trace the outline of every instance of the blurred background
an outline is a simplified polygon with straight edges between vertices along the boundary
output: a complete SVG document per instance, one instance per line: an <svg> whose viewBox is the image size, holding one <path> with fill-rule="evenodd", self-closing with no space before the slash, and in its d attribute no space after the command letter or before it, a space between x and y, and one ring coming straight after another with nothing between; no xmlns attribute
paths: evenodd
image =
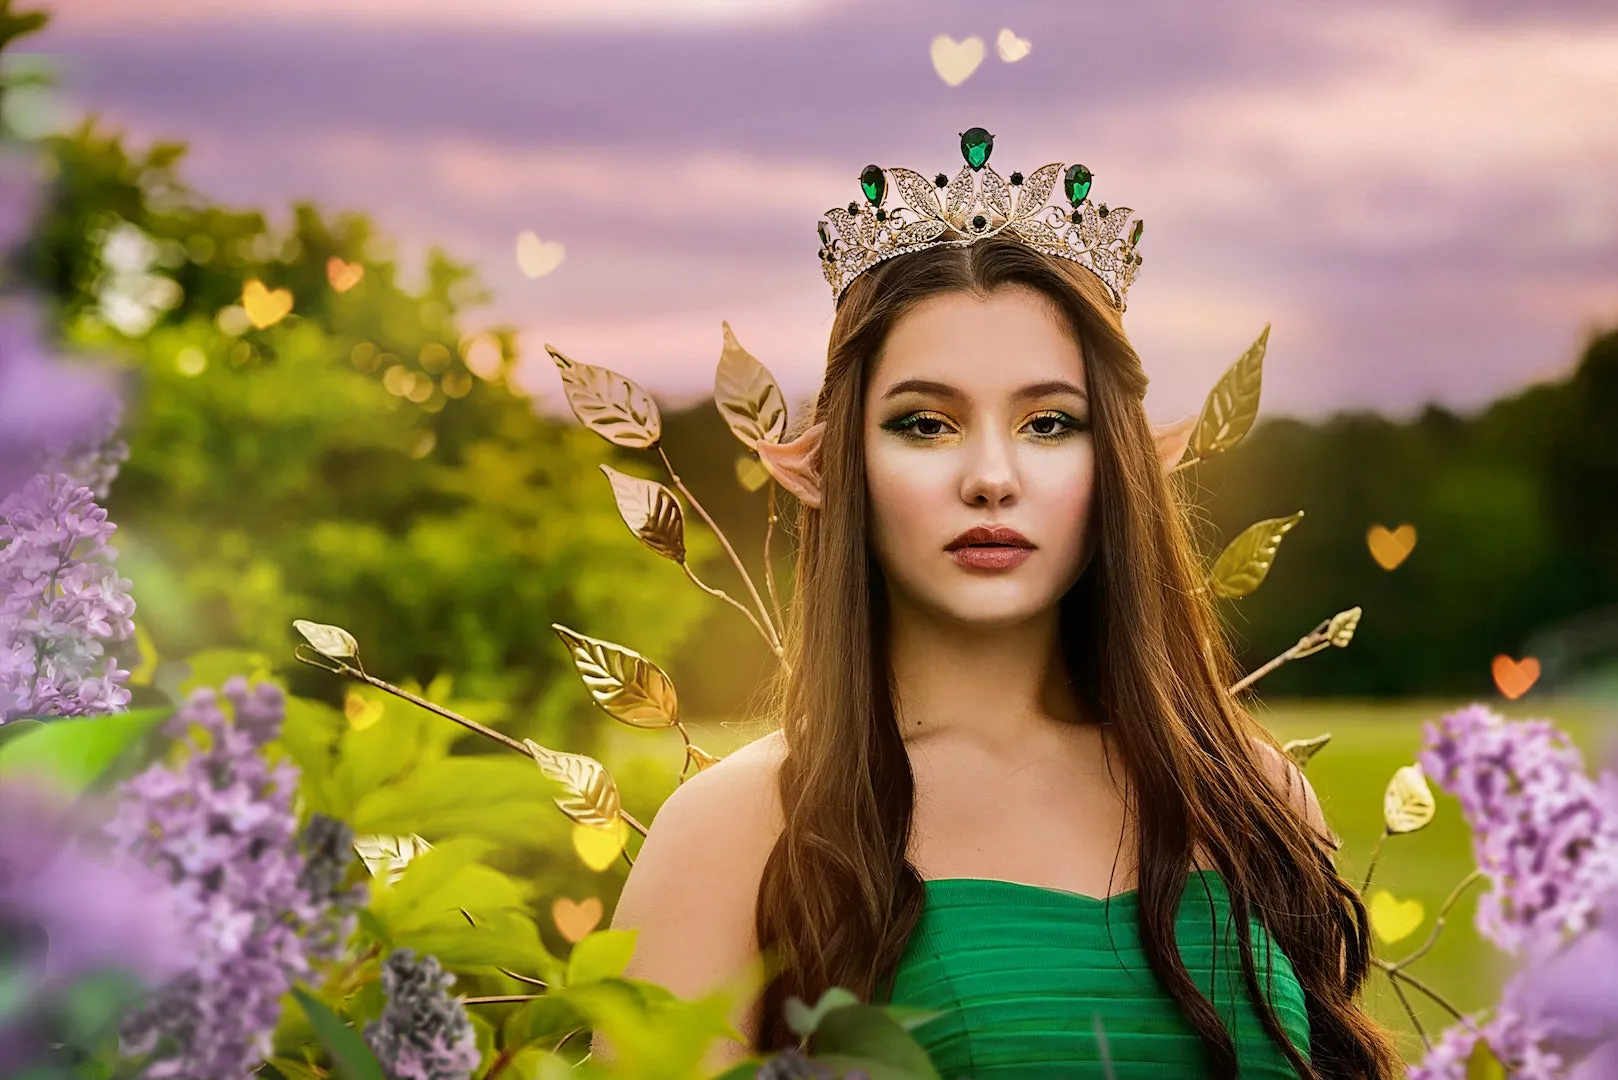
<svg viewBox="0 0 1618 1080"><path fill-rule="evenodd" d="M5 124L40 143L49 196L22 261L70 350L111 358L134 376L124 433L132 451L107 502L143 633L165 659L223 647L258 654L301 695L341 702L337 682L291 662L293 618L340 624L355 633L374 674L444 688L513 734L607 760L643 821L676 783L675 737L616 728L589 704L551 622L635 648L668 670L705 748L721 753L746 740L772 658L748 622L643 549L621 522L597 463L665 481L655 455L618 450L576 424L543 344L635 379L662 403L668 457L760 580L766 492L710 399L724 321L777 378L793 410L817 388L832 311L814 227L824 210L856 197L864 164L954 171L964 128L987 126L1000 172L1082 161L1097 175L1092 195L1144 218L1146 261L1125 321L1152 380L1146 407L1159 424L1196 412L1221 372L1270 324L1260 424L1236 451L1198 467L1208 557L1253 521L1305 511L1260 591L1226 606L1246 668L1258 667L1339 610L1364 608L1355 640L1265 675L1256 708L1283 738L1334 733L1309 770L1355 869L1380 829L1382 784L1419 746L1421 721L1467 700L1559 721L1595 756L1618 709L1618 8L1592 0L1410 0L1303 6L1270 1L1118 3L799 0L57 0L46 29L5 52ZM1451 799L1431 830L1390 844L1377 874L1385 889L1432 912L1473 861ZM1423 967L1464 1008L1487 1002L1496 964L1471 932L1469 898ZM690 561L706 582L745 595L716 538L687 514ZM776 530L776 572L789 589L789 545ZM1376 1007L1403 1025L1384 988Z"/></svg>

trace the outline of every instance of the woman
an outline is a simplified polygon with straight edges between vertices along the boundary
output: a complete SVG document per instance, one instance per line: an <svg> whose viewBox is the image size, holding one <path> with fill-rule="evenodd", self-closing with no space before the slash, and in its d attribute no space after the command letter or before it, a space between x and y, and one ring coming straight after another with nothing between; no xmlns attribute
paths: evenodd
<svg viewBox="0 0 1618 1080"><path fill-rule="evenodd" d="M796 1044L782 1017L789 995L813 1002L828 987L944 1012L914 1030L945 1079L1042 1076L1170 1076L1390 1077L1397 1073L1392 1044L1355 1002L1369 964L1366 910L1332 865L1333 844L1309 785L1227 689L1238 677L1184 524L1184 490L1166 475L1185 447L1186 428L1154 435L1141 403L1148 380L1120 325L1124 294L1140 261L1117 221L1088 203L1089 171L1073 165L1065 176L1076 243L1034 218L1061 165L1005 180L985 167L992 136L972 128L961 142L967 165L935 195L909 170L868 168L861 178L868 205L829 212L839 237L822 234L822 259L837 302L824 383L800 435L784 445L757 444L768 470L802 502L788 672L779 683L779 727L683 785L662 807L623 891L612 925L639 930L632 974L693 997L777 958L782 968L735 1016L754 1049ZM881 206L889 180L897 183L922 226Z"/></svg>

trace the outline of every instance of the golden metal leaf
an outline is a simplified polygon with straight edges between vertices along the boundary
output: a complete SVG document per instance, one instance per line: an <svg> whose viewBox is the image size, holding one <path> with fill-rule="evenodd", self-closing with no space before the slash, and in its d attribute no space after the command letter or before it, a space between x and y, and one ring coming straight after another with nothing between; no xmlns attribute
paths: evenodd
<svg viewBox="0 0 1618 1080"><path fill-rule="evenodd" d="M615 445L638 449L656 447L661 437L661 421L659 409L649 393L627 378L605 368L573 361L547 343L545 348L558 366L569 405L580 422Z"/></svg>
<svg viewBox="0 0 1618 1080"><path fill-rule="evenodd" d="M403 875L405 867L417 856L430 849L432 845L420 836L413 834L398 835L375 834L356 836L352 843L353 850L361 859L373 877L384 876L388 885L392 885Z"/></svg>
<svg viewBox="0 0 1618 1080"><path fill-rule="evenodd" d="M1345 647L1351 642L1363 610L1357 606L1339 613L1331 618L1326 634L1331 645L1337 647Z"/></svg>
<svg viewBox="0 0 1618 1080"><path fill-rule="evenodd" d="M687 744L687 765L696 765L696 771L700 772L718 763L722 759L709 754L693 744Z"/></svg>
<svg viewBox="0 0 1618 1080"><path fill-rule="evenodd" d="M1262 368L1270 328L1267 324L1256 341L1222 376L1207 398L1191 442L1192 451L1197 457L1205 459L1230 449L1239 443L1252 426L1258 413L1262 378Z"/></svg>
<svg viewBox="0 0 1618 1080"><path fill-rule="evenodd" d="M599 467L609 480L621 518L641 542L652 551L677 563L684 563L683 513L673 493L662 484L619 472L602 463Z"/></svg>
<svg viewBox="0 0 1618 1080"><path fill-rule="evenodd" d="M1291 740L1283 744L1283 750L1300 769L1304 769L1315 754L1326 745L1332 737L1329 732L1311 738Z"/></svg>
<svg viewBox="0 0 1618 1080"><path fill-rule="evenodd" d="M751 450L754 441L762 439L772 443L781 443L787 428L787 412L784 399L775 380L767 368L740 345L727 321L722 321L724 343L715 376L714 395L716 405L735 436Z"/></svg>
<svg viewBox="0 0 1618 1080"><path fill-rule="evenodd" d="M1254 591L1263 581L1271 567L1280 541L1304 516L1303 510L1286 517L1265 519L1249 526L1222 551L1210 572L1209 587L1217 595L1229 598L1242 597Z"/></svg>
<svg viewBox="0 0 1618 1080"><path fill-rule="evenodd" d="M1419 763L1398 768L1390 780L1384 796L1384 819L1387 830L1395 835L1417 831L1431 822L1435 814L1436 804Z"/></svg>
<svg viewBox="0 0 1618 1080"><path fill-rule="evenodd" d="M543 774L562 786L567 794L554 799L560 809L577 824L610 828L618 820L621 809L620 795L615 783L603 765L591 757L553 751L526 737L523 741Z"/></svg>
<svg viewBox="0 0 1618 1080"><path fill-rule="evenodd" d="M356 640L348 631L333 625L316 623L306 620L299 619L293 621L293 626L317 652L334 659L343 659L357 657L358 645Z"/></svg>
<svg viewBox="0 0 1618 1080"><path fill-rule="evenodd" d="M680 715L674 683L660 667L631 649L578 633L559 623L550 626L568 648L572 659L594 702L617 720L635 728L654 729L672 726Z"/></svg>

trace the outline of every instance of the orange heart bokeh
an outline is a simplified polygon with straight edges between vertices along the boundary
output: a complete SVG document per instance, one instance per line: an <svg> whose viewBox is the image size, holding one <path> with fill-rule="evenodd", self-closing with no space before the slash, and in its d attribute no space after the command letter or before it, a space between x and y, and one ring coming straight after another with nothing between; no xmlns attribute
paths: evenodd
<svg viewBox="0 0 1618 1080"><path fill-rule="evenodd" d="M597 897L591 897L579 903L564 897L554 900L552 908L553 919L562 935L571 943L576 943L590 933L599 922L603 914L602 902Z"/></svg>
<svg viewBox="0 0 1618 1080"><path fill-rule="evenodd" d="M1413 525L1406 523L1391 531L1379 524L1374 525L1367 531L1367 544L1373 558L1385 570L1393 570L1403 562L1414 548L1416 541L1416 531Z"/></svg>
<svg viewBox="0 0 1618 1080"><path fill-rule="evenodd" d="M359 283L364 278L365 268L361 263L348 263L336 255L328 259L327 268L328 279L333 289L339 293L344 293Z"/></svg>
<svg viewBox="0 0 1618 1080"><path fill-rule="evenodd" d="M1509 699L1515 700L1528 691L1536 682L1540 674L1540 663L1536 658L1528 657L1520 661L1513 660L1509 655L1499 654L1492 661L1492 672L1494 680L1499 690Z"/></svg>

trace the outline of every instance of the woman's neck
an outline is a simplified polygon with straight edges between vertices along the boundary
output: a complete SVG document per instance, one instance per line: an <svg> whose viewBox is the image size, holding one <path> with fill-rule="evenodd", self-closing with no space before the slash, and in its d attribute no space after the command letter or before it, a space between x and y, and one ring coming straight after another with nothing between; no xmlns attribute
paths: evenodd
<svg viewBox="0 0 1618 1080"><path fill-rule="evenodd" d="M907 743L962 739L990 750L1025 744L1031 739L1086 719L1069 689L1060 647L1057 610L1019 624L992 627L966 627L930 613L895 606L888 613L887 649L894 682L899 727Z"/></svg>

